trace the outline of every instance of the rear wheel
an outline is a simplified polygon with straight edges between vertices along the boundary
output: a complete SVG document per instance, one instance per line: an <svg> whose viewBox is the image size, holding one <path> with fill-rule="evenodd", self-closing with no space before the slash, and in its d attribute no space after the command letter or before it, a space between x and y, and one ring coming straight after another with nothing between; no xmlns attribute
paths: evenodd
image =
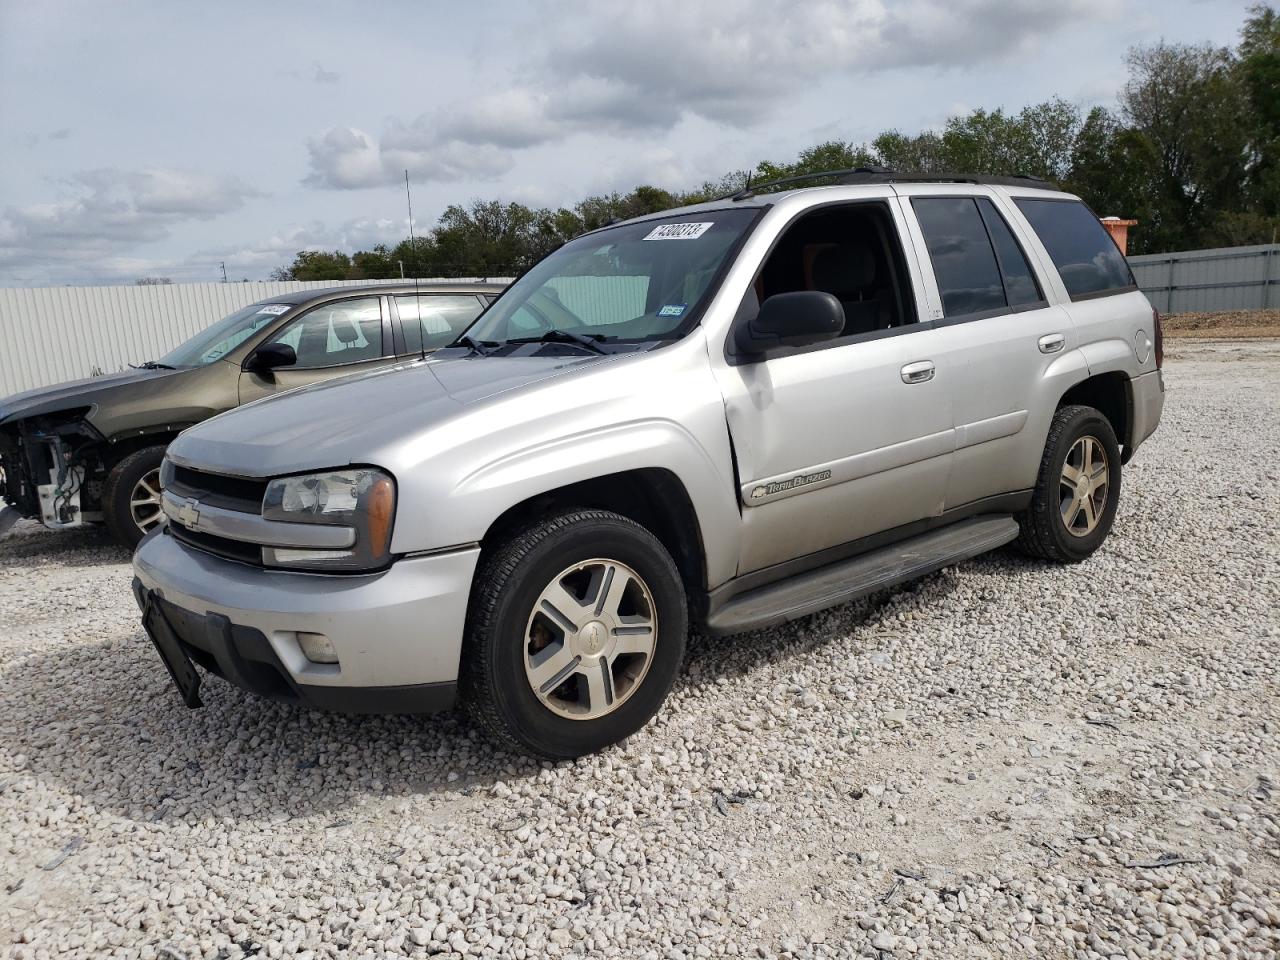
<svg viewBox="0 0 1280 960"><path fill-rule="evenodd" d="M1022 530L1017 545L1031 556L1071 564L1088 558L1108 536L1118 506L1121 476L1120 452L1112 426L1103 414L1091 406L1073 405L1058 409L1051 425L1031 505L1018 518Z"/></svg>
<svg viewBox="0 0 1280 960"><path fill-rule="evenodd" d="M545 759L566 759L597 751L637 731L653 716L666 697L683 660L687 627L686 597L676 566L662 544L648 531L624 517L604 511L582 509L541 521L513 534L483 560L473 588L463 666L464 695L470 710L498 743Z"/></svg>
<svg viewBox="0 0 1280 960"><path fill-rule="evenodd" d="M152 446L131 453L116 463L109 472L103 488L102 503L105 524L115 539L132 550L145 534L160 524L164 518L161 507L159 472L166 446Z"/></svg>

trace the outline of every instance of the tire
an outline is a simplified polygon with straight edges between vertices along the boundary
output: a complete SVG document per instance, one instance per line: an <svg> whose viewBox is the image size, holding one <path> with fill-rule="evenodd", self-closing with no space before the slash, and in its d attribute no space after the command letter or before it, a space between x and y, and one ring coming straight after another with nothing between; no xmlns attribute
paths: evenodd
<svg viewBox="0 0 1280 960"><path fill-rule="evenodd" d="M163 520L158 498L159 490L158 473L166 448L163 444L138 450L122 458L110 470L103 488L102 505L105 525L116 540L130 549L135 548L143 536ZM135 491L155 500L154 504L135 504L134 500L142 500L142 496L135 496ZM149 491L154 491L154 499Z"/></svg>
<svg viewBox="0 0 1280 960"><path fill-rule="evenodd" d="M469 712L500 746L547 760L569 759L598 751L640 730L665 701L683 661L689 619L682 580L669 553L649 531L620 515L585 508L544 519L516 531L483 557L471 593L461 675L461 693Z"/></svg>
<svg viewBox="0 0 1280 960"><path fill-rule="evenodd" d="M1114 431L1108 419L1095 408L1079 405L1059 408L1052 420L1030 507L1018 516L1021 532L1016 545L1029 556L1061 563L1076 563L1086 559L1097 550L1110 532L1118 506L1121 487L1120 451ZM1067 475L1073 471L1078 477L1082 464L1090 464L1093 478L1084 490ZM1100 454L1105 460L1101 474L1097 465Z"/></svg>

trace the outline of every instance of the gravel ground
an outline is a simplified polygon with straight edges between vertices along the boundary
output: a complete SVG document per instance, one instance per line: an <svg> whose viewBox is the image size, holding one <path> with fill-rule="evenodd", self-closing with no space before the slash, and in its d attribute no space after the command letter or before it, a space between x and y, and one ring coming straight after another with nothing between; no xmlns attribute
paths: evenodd
<svg viewBox="0 0 1280 960"><path fill-rule="evenodd" d="M1075 568L1051 568L1003 552L781 629L722 640L695 639L684 676L660 717L627 744L596 757L552 767L497 753L458 717L354 719L271 705L211 680L202 712L183 710L137 624L125 555L98 535L52 534L22 523L0 545L0 954L19 957L465 956L776 957L1275 957L1280 946L1280 621L1280 343L1179 343L1171 347L1165 425L1126 472L1123 504L1112 538L1097 557Z"/></svg>

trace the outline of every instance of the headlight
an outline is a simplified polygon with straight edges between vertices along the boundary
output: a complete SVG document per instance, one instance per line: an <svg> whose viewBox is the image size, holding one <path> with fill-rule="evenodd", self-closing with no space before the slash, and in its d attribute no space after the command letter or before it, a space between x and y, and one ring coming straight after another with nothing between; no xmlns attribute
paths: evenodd
<svg viewBox="0 0 1280 960"><path fill-rule="evenodd" d="M271 481L264 496L262 514L265 519L288 522L347 526L355 530L355 544L347 549L304 549L267 546L263 548L263 561L268 565L312 569L368 570L384 566L390 559L390 545L396 498L395 481L384 472L371 468L359 467L322 473L281 478Z"/></svg>

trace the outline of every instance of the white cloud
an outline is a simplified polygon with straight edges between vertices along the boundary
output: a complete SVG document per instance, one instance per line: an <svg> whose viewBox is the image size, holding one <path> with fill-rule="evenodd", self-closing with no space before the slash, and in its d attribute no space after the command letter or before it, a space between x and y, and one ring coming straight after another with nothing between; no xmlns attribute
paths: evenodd
<svg viewBox="0 0 1280 960"><path fill-rule="evenodd" d="M598 0L573 18L555 18L544 68L553 78L595 78L609 86L614 95L600 107L603 117L614 120L632 110L646 123L659 103L677 115L688 113L733 124L753 123L801 90L832 75L856 76L903 67L964 67L1007 58L1045 41L1062 27L1104 10L1103 0L907 0L890 4L879 0L820 0L781 7L768 0L723 0L711 5L683 0L651 0L640 5L629 0Z"/></svg>
<svg viewBox="0 0 1280 960"><path fill-rule="evenodd" d="M313 64L313 71L312 78L314 82L320 83L333 84L338 82L341 78L340 73L325 70L321 64L317 62Z"/></svg>
<svg viewBox="0 0 1280 960"><path fill-rule="evenodd" d="M567 18L548 6L528 44L541 51L525 69L524 83L497 88L407 122L393 118L380 138L351 127L334 127L308 142L311 170L304 182L317 187L355 189L396 183L407 169L419 179L442 182L495 179L515 166L514 151L560 141L574 134L631 134L669 130L688 117L741 127L763 125L791 98L832 76L857 76L904 67L965 67L1008 57L1046 40L1049 34L1099 9L1103 0L915 0L891 5L875 0L824 0L781 8L765 0L726 0L710 5L681 0L598 0Z"/></svg>
<svg viewBox="0 0 1280 960"><path fill-rule="evenodd" d="M390 185L402 181L405 169L417 180L448 182L469 179L495 179L510 170L514 162L507 150L490 144L473 145L457 139L441 139L424 119L408 124L394 121L379 142L362 130L349 127L335 127L308 141L310 172L304 180L307 185L326 188L353 189Z"/></svg>
<svg viewBox="0 0 1280 960"><path fill-rule="evenodd" d="M68 194L59 200L6 207L0 214L0 272L13 275L33 267L42 272L52 265L81 266L97 270L116 254L119 247L167 239L174 225L191 220L207 220L242 207L247 199L261 195L238 178L156 167L137 171L99 169L80 172L64 183Z"/></svg>

